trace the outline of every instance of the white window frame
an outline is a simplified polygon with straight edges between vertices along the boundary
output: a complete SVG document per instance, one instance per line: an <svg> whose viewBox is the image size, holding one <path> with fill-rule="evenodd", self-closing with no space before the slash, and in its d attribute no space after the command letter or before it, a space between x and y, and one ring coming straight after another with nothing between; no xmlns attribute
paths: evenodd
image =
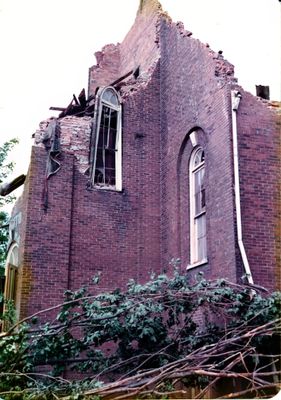
<svg viewBox="0 0 281 400"><path fill-rule="evenodd" d="M195 193L195 174L199 171L203 169L205 175L205 160L196 165L195 166L195 161L197 154L205 151L201 146L197 146L193 151L191 155L189 166L189 174L190 196L189 194L190 202L190 263L187 267L187 269L196 267L196 266L204 264L208 262L207 257L207 243L206 220L206 204L200 212L201 213L196 214ZM198 222L200 218L204 226L205 233L204 240L204 249L202 258L199 255L199 245L198 226Z"/></svg>
<svg viewBox="0 0 281 400"><path fill-rule="evenodd" d="M108 86L99 89L96 97L97 101L96 114L97 112L96 132L95 147L94 151L93 170L93 184L95 188L109 190L122 191L122 126L121 122L122 118L122 110L120 98L116 90L112 86ZM103 106L105 106L113 110L117 111L117 127L115 149L115 185L112 185L104 183L95 182L95 176L98 144ZM118 105L109 102L103 98L104 95L107 90L113 91L116 96L118 100Z"/></svg>
<svg viewBox="0 0 281 400"><path fill-rule="evenodd" d="M5 269L5 280L4 297L5 301L11 300L15 302L14 303L18 319L19 313L19 248L17 243L13 243L9 249L6 262ZM0 329L0 330L5 331L8 329L8 325L4 322ZM3 311L6 312L6 307L4 303Z"/></svg>

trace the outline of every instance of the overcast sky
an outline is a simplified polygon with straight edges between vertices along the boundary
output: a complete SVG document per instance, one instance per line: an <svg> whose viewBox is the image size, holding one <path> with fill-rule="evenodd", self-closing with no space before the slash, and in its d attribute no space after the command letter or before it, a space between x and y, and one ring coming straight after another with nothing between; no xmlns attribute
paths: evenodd
<svg viewBox="0 0 281 400"><path fill-rule="evenodd" d="M14 175L26 173L32 141L31 136L38 126L39 122L57 113L48 111L50 106L65 106L71 101L73 93L79 94L83 87L87 88L88 68L95 63L94 53L106 44L121 42L133 23L140 0L0 0L0 50L1 54L0 73L0 146L5 140L15 137L20 138L20 144L12 156L17 163ZM270 85L271 99L280 100L281 86L280 80L281 64L281 30L280 26L281 12L281 2L276 0L162 0L163 9L176 21L183 21L186 29L193 31L193 36L210 45L213 50L223 50L224 57L234 64L238 82L247 90L255 94L255 84Z"/></svg>

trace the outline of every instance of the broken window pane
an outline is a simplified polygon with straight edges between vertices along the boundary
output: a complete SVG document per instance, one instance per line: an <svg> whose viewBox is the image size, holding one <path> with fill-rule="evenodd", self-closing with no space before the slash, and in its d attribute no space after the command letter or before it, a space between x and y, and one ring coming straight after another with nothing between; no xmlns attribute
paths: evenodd
<svg viewBox="0 0 281 400"><path fill-rule="evenodd" d="M99 125L97 133L97 146L95 156L95 167L94 184L101 186L105 186L116 187L116 162L118 155L118 151L122 152L118 147L118 131L120 123L120 106L117 95L113 89L108 88L103 93L101 97L101 101ZM119 105L119 109L115 108Z"/></svg>

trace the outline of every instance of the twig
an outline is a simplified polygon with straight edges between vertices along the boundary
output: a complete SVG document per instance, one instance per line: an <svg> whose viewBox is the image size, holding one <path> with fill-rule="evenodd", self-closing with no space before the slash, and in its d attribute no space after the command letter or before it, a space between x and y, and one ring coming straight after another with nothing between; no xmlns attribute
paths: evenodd
<svg viewBox="0 0 281 400"><path fill-rule="evenodd" d="M251 388L238 392L231 393L218 398L224 399L228 399L232 398L236 399L241 396L243 396L252 392L256 390ZM267 384L258 389L258 391L265 390L263 389L277 388L281 389L281 385L269 384ZM267 397L268 399L268 396Z"/></svg>

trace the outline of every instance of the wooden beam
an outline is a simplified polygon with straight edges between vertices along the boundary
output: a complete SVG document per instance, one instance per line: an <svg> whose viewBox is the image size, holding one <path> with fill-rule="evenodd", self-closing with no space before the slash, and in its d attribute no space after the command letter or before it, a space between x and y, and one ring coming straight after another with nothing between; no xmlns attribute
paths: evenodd
<svg viewBox="0 0 281 400"><path fill-rule="evenodd" d="M130 71L121 77L116 80L110 84L110 86L114 86L121 82L123 80L130 76L134 71L132 70Z"/></svg>
<svg viewBox="0 0 281 400"><path fill-rule="evenodd" d="M50 107L49 110L60 111L65 111L66 109L67 108L59 107Z"/></svg>

